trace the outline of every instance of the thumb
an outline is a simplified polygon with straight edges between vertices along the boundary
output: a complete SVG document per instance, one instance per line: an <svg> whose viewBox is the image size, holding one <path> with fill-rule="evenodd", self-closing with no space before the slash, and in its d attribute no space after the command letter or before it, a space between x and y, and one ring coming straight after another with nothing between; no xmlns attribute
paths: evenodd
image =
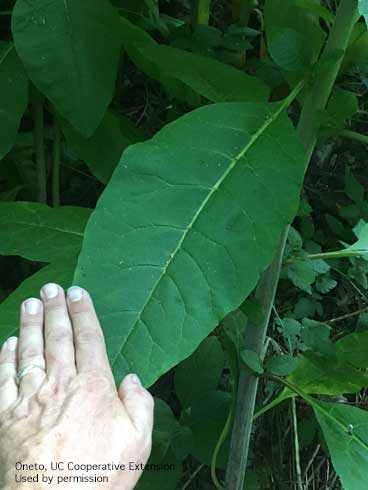
<svg viewBox="0 0 368 490"><path fill-rule="evenodd" d="M140 432L147 432L151 433L153 428L153 415L154 401L152 396L142 385L140 380L136 374L128 374L120 384L118 392L120 400L121 400L128 415L136 429Z"/></svg>

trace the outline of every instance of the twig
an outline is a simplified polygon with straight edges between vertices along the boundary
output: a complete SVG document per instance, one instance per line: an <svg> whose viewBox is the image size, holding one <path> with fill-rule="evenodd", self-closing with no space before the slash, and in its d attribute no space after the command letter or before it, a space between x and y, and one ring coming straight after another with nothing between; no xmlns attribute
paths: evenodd
<svg viewBox="0 0 368 490"><path fill-rule="evenodd" d="M201 464L193 473L190 477L188 481L185 483L181 489L181 490L185 490L190 484L197 475L205 465L206 464Z"/></svg>
<svg viewBox="0 0 368 490"><path fill-rule="evenodd" d="M333 318L329 320L326 321L326 323L333 323L344 320L350 318L354 317L363 313L368 312L368 307L364 307L366 308L363 308L354 312L343 315L339 317Z"/></svg>
<svg viewBox="0 0 368 490"><path fill-rule="evenodd" d="M292 411L292 415L294 435L294 439L295 461L295 465L297 481L297 485L299 490L303 490L302 475L301 471L300 456L298 429L296 409L296 401L293 397L291 401Z"/></svg>

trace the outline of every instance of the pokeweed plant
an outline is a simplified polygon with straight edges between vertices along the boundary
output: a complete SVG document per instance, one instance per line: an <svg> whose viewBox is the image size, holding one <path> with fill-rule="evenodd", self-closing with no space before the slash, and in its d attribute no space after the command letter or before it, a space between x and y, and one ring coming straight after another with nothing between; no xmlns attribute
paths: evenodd
<svg viewBox="0 0 368 490"><path fill-rule="evenodd" d="M299 396L312 408L322 430L335 469L346 490L363 490L368 459L367 413L359 408L323 401L310 395L336 395L356 393L367 386L367 333L354 333L332 342L328 325L306 319L278 318L280 328L290 344L290 353L263 360L270 342L276 342L267 332L281 270L296 286L311 294L314 281L319 294L333 290L337 282L327 277L331 261L349 258L366 260L368 252L367 224L362 222L355 228L357 243L332 251L307 252L297 232L289 227L297 213L304 176L316 145L325 138L342 137L367 142L366 136L345 128L359 108L356 96L336 86L336 80L355 59L359 40L367 31L359 13L367 18L366 1L341 0L335 13L321 1L267 0L259 7L253 0L232 2L233 25L227 36L209 25L211 1L193 1L190 21L179 26L171 16L161 16L156 2L146 1L129 8L130 2L101 0L17 0L9 15L12 32L0 48L0 157L6 161L19 151L30 152L35 161L33 186L24 199L12 203L23 189L16 186L0 198L0 254L48 264L28 277L0 306L1 341L16 331L17 304L46 282L55 280L64 286L76 282L91 292L104 330L109 358L116 380L134 370L148 387L176 365L174 384L179 405L175 415L165 401L157 398L152 463L177 462L176 469L167 476L145 473L137 488L175 489L181 477L180 463L190 454L209 467L215 488L240 490L251 485L245 478L253 421L285 399L291 399L296 427L295 396ZM133 66L163 90L175 115L148 139L119 109L118 73ZM62 163L72 153L85 162L91 172L104 186L95 207L63 205ZM261 376L285 386L282 392L254 415L257 390ZM231 390L217 389L226 358L231 374ZM33 142L23 141L22 124L32 126ZM247 26L253 12L260 18L260 31ZM352 190L361 207L365 196ZM304 487L297 467L299 490Z"/></svg>

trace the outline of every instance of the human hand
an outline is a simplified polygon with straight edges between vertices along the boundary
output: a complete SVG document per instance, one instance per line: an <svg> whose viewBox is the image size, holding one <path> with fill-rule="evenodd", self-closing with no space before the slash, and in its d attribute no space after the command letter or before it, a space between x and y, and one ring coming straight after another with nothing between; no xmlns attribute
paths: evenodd
<svg viewBox="0 0 368 490"><path fill-rule="evenodd" d="M15 473L21 473L34 478L36 471L17 472L14 465L18 462L26 465L43 463L48 468L51 462L86 464L121 463L127 465L131 462L145 464L150 454L153 419L153 398L140 384L139 379L134 375L126 376L117 391L107 357L103 334L89 294L81 288L74 287L69 290L66 299L63 289L55 284L48 284L41 289L41 299L29 299L21 305L21 323L19 339L12 337L4 344L0 354L0 474L1 488L11 489L38 490L57 488L63 490L74 488L71 482L64 481L58 485L39 483L15 483ZM133 490L142 471L127 468L123 471L96 471L92 473L108 477L109 483L77 483L80 490L106 489ZM57 474L66 477L86 472L72 472L65 468ZM45 475L57 477L56 473L49 470ZM16 380L16 372L20 372L20 381Z"/></svg>

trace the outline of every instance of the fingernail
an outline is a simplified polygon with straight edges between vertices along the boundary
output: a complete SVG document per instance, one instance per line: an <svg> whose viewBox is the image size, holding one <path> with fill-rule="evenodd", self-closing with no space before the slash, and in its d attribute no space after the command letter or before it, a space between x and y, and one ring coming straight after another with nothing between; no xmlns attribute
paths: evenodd
<svg viewBox="0 0 368 490"><path fill-rule="evenodd" d="M142 386L142 384L139 378L136 374L130 374L129 377L130 382L131 382L140 386Z"/></svg>
<svg viewBox="0 0 368 490"><path fill-rule="evenodd" d="M58 293L59 293L59 289L57 285L53 283L50 283L43 286L42 291L46 297L46 298L51 299L57 297Z"/></svg>
<svg viewBox="0 0 368 490"><path fill-rule="evenodd" d="M41 309L41 304L40 300L33 298L31 298L25 302L25 308L27 313L31 315L34 315L39 313Z"/></svg>
<svg viewBox="0 0 368 490"><path fill-rule="evenodd" d="M15 351L17 347L18 339L17 337L10 337L6 342L6 348L10 351Z"/></svg>
<svg viewBox="0 0 368 490"><path fill-rule="evenodd" d="M74 287L69 288L67 292L68 299L72 302L77 302L81 300L83 295L83 293L82 289L77 286L72 286Z"/></svg>

